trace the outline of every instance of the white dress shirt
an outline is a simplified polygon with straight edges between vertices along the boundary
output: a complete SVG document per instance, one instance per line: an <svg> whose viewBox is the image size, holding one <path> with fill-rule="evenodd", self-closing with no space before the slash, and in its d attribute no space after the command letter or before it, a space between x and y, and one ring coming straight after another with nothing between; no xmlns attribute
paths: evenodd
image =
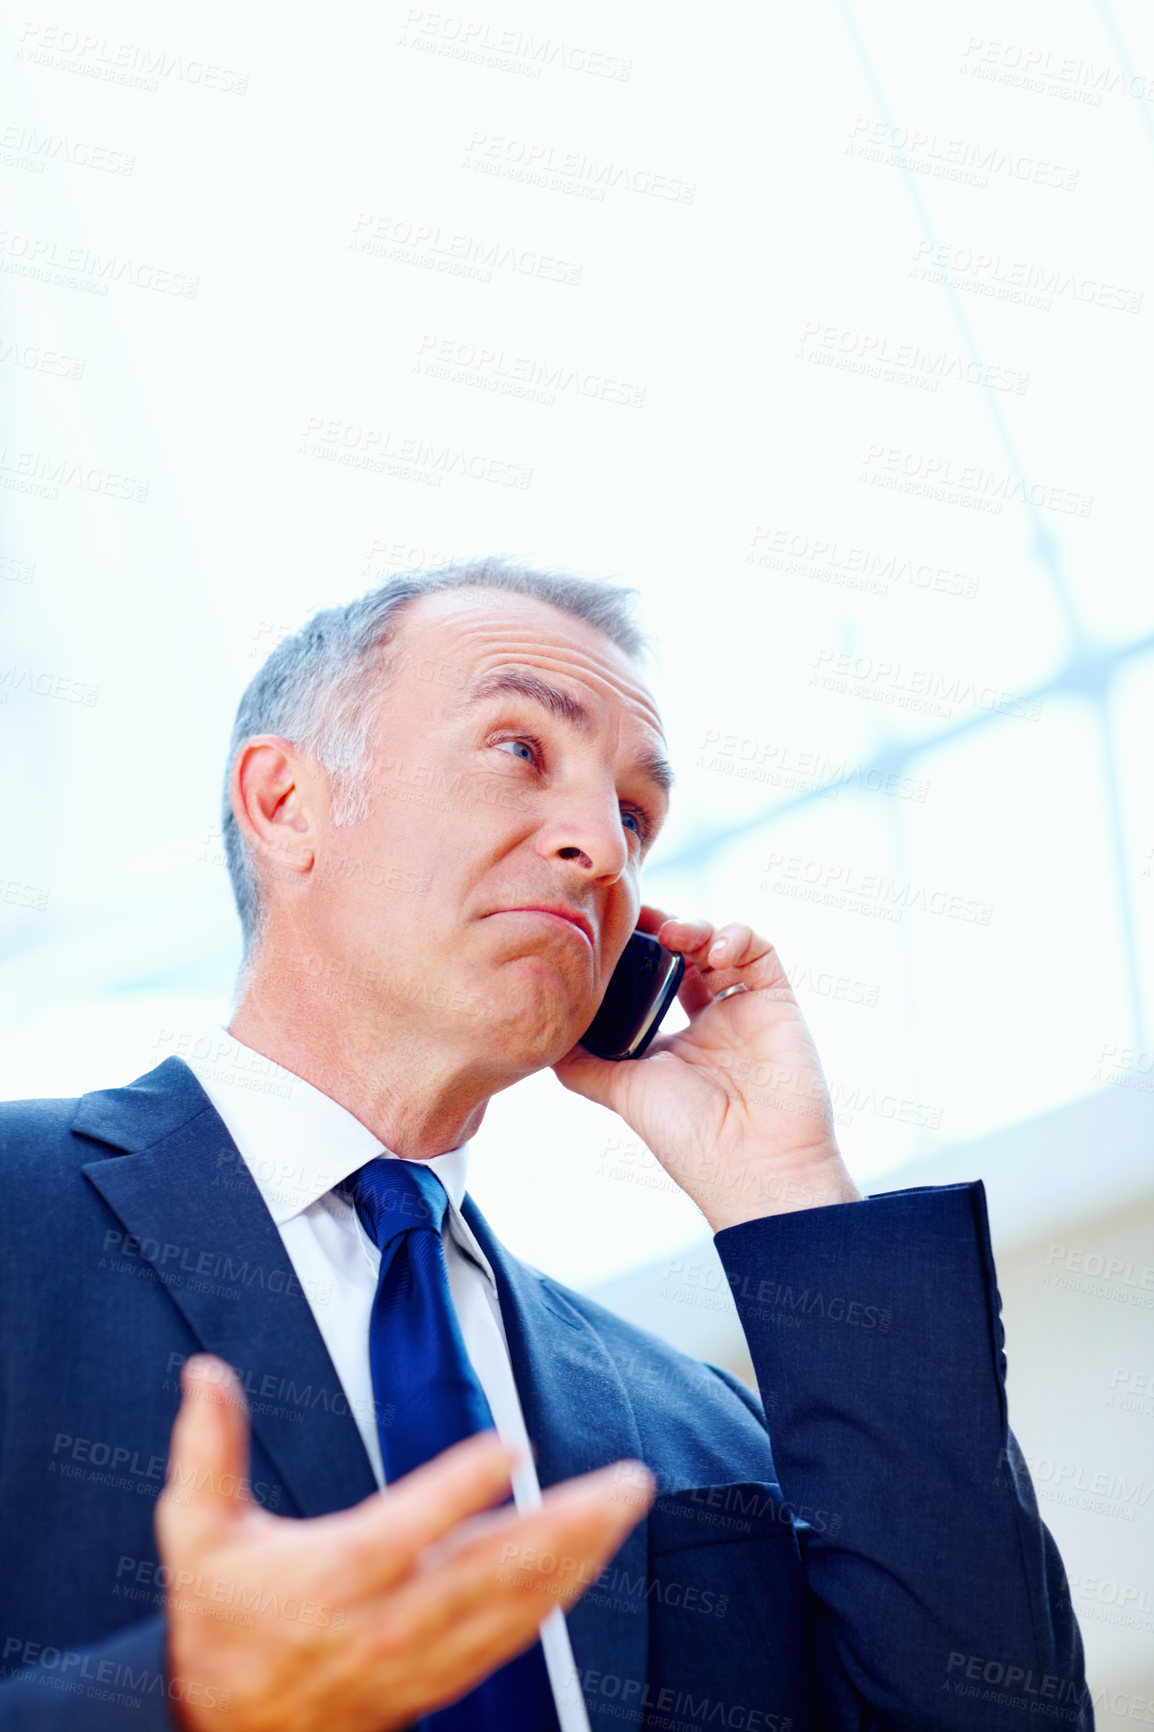
<svg viewBox="0 0 1154 1732"><path fill-rule="evenodd" d="M334 1188L374 1157L398 1158L346 1109L302 1079L239 1042L220 1025L208 1025L181 1056L192 1069L236 1145L272 1217L334 1365L379 1485L385 1484L370 1369L369 1326L382 1254L360 1224L353 1205ZM519 1454L511 1476L514 1501L519 1511L538 1507L541 1494L510 1361L493 1271L461 1212L467 1177L468 1143L424 1162L439 1177L449 1198L443 1236L450 1291L468 1355L486 1395L500 1439ZM562 1732L590 1732L562 1609L556 1606L539 1631Z"/></svg>

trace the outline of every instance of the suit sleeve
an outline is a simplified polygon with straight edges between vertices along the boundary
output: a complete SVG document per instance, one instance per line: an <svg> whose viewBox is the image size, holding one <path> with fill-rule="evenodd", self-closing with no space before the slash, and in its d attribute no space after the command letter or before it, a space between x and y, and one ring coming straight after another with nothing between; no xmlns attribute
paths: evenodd
<svg viewBox="0 0 1154 1732"><path fill-rule="evenodd" d="M42 1646L36 1652L15 1656L22 1669L0 1682L0 1729L4 1732L175 1732L171 1706L196 1687L169 1675L166 1663L167 1629L163 1616L137 1623L96 1645L81 1648Z"/></svg>
<svg viewBox="0 0 1154 1732"><path fill-rule="evenodd" d="M823 1732L1021 1732L1029 1725L1093 1732L1093 1717L1084 1677L1081 1641L1061 1560L1041 1519L1026 1466L1007 1424L1003 1331L982 1184L910 1190L748 1222L718 1233L715 1242L742 1321L769 1424L775 1464L802 1546L808 1591L811 1665Z"/></svg>

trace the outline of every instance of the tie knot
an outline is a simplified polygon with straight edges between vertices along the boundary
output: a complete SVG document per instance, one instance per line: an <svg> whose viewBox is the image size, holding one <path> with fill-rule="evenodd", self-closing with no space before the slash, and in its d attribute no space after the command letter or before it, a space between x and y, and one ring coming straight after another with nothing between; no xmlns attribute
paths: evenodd
<svg viewBox="0 0 1154 1732"><path fill-rule="evenodd" d="M435 1173L422 1163L393 1158L377 1158L352 1174L345 1184L362 1225L381 1250L399 1235L415 1228L425 1228L440 1234L448 1200L444 1187Z"/></svg>

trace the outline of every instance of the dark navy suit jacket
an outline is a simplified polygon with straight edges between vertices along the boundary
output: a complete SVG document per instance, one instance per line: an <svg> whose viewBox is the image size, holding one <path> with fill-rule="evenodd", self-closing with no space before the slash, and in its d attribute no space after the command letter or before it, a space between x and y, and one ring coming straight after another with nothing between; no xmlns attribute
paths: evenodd
<svg viewBox="0 0 1154 1732"><path fill-rule="evenodd" d="M659 1500L567 1618L593 1732L724 1727L746 1732L995 1732L1044 1724L1089 1732L1080 1640L1062 1567L1007 1425L1002 1329L981 1184L900 1192L741 1224L716 1236L756 1369L761 1403L732 1375L687 1357L506 1253L469 1198L464 1213L493 1266L516 1380L543 1487L624 1456L645 1460L658 1478ZM252 1408L251 1482L260 1501L284 1515L308 1518L348 1506L376 1490L370 1464L310 1309L265 1206L223 1125L189 1068L172 1057L133 1084L68 1101L29 1101L0 1107L0 1481L4 1535L0 1587L0 1728L165 1729L187 1683L165 1671L164 1588L152 1531L185 1357L202 1349L224 1356L242 1375Z"/></svg>

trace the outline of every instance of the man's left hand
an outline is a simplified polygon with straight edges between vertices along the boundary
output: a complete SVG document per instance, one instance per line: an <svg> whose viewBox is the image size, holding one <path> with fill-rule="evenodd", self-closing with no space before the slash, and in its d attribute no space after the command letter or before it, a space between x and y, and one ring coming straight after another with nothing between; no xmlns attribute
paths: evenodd
<svg viewBox="0 0 1154 1732"><path fill-rule="evenodd" d="M678 998L690 1019L687 1029L658 1037L641 1060L616 1062L598 1058L576 1045L553 1067L564 1086L614 1110L637 1134L669 1174L700 1208L714 1231L764 1216L863 1198L847 1172L835 1140L830 1100L816 1050L774 947L740 922L716 928L707 922L675 920L654 907L642 907L639 926L685 957L686 967ZM747 988L716 1003L717 995L735 984Z"/></svg>

